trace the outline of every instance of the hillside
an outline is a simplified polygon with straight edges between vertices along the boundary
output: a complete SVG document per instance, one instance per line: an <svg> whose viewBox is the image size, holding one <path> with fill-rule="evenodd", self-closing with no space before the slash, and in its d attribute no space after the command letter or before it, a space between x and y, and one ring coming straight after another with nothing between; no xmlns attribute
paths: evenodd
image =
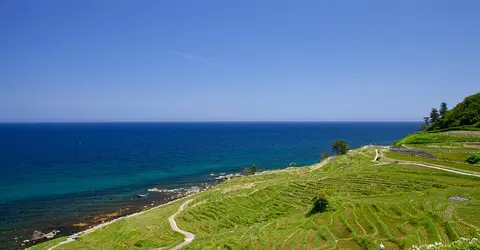
<svg viewBox="0 0 480 250"><path fill-rule="evenodd" d="M174 218L180 228L197 236L184 249L377 249L381 242L389 249L408 249L415 245L424 245L439 242L446 245L461 241L461 237L471 238L480 236L480 170L480 166L473 165L471 169L466 170L441 159L433 163L424 158L390 151L383 147L364 147L330 159L326 165L290 168L285 170L270 171L255 175L229 180L209 190L155 209L150 210L141 215L124 219L95 231L54 249L169 249L183 242L183 235L173 231L168 222L168 217L172 216L185 201L193 200ZM312 207L312 199L320 195L326 196L331 208L325 212L307 216ZM437 143L445 138L437 139L435 144L428 142L413 144L421 148L427 148L432 145L440 149L449 143ZM46 249L66 239L65 237L36 246L31 249ZM480 243L473 242L478 248Z"/></svg>
<svg viewBox="0 0 480 250"><path fill-rule="evenodd" d="M430 125L427 129L427 131L442 130L460 129L464 129L475 128L480 129L480 93L478 93L473 95L466 97L462 102L458 104L452 109L446 112L446 114L437 121Z"/></svg>

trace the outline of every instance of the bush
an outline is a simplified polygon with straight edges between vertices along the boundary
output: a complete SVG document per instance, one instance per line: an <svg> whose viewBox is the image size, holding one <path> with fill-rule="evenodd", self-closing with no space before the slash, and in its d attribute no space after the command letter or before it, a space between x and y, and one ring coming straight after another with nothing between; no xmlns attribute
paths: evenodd
<svg viewBox="0 0 480 250"><path fill-rule="evenodd" d="M321 156L322 161L323 160L329 157L330 156L328 152L324 152Z"/></svg>
<svg viewBox="0 0 480 250"><path fill-rule="evenodd" d="M346 153L350 148L346 141L344 140L335 140L332 146L332 150L338 155L342 155Z"/></svg>
<svg viewBox="0 0 480 250"><path fill-rule="evenodd" d="M257 172L257 168L255 164L253 165L249 168L244 168L243 173L245 175L253 175Z"/></svg>
<svg viewBox="0 0 480 250"><path fill-rule="evenodd" d="M480 163L480 155L469 155L466 159L465 161L470 164L475 164Z"/></svg>
<svg viewBox="0 0 480 250"><path fill-rule="evenodd" d="M308 213L307 216L310 216L314 214L324 212L328 210L329 203L327 199L323 196L317 196L312 199L313 203L313 207L311 209Z"/></svg>

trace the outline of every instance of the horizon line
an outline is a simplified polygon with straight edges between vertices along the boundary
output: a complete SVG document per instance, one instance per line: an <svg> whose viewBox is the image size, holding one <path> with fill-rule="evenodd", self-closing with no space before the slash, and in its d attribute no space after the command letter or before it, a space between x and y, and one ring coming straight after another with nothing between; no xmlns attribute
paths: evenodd
<svg viewBox="0 0 480 250"><path fill-rule="evenodd" d="M51 123L333 123L362 122L421 122L421 120L202 120L194 121L196 120L188 121L189 120L183 121L140 121L122 121L114 120L112 121L0 121L0 124L28 124Z"/></svg>

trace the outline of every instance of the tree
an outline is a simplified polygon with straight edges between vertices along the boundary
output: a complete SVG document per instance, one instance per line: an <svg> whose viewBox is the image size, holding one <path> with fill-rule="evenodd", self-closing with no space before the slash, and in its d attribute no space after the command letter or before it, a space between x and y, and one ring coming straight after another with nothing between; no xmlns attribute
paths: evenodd
<svg viewBox="0 0 480 250"><path fill-rule="evenodd" d="M424 119L424 123L421 124L420 132L421 131L426 130L430 124L430 117L426 117L426 116L422 119Z"/></svg>
<svg viewBox="0 0 480 250"><path fill-rule="evenodd" d="M242 171L244 175L252 175L256 173L257 172L257 168L255 164L253 165L249 168L248 167L243 169L243 171Z"/></svg>
<svg viewBox="0 0 480 250"><path fill-rule="evenodd" d="M335 141L334 142L332 146L332 150L338 155L342 155L346 153L350 148L346 141L340 139Z"/></svg>
<svg viewBox="0 0 480 250"><path fill-rule="evenodd" d="M439 116L440 116L437 109L433 108L432 109L432 110L430 114L430 119L431 123L434 123L438 121L439 120Z"/></svg>
<svg viewBox="0 0 480 250"><path fill-rule="evenodd" d="M324 212L328 210L329 203L327 199L322 195L321 196L317 196L312 199L313 205L313 206L309 212L308 212L307 216L310 216L314 214Z"/></svg>
<svg viewBox="0 0 480 250"><path fill-rule="evenodd" d="M442 102L440 106L439 113L439 115L443 118L447 111L448 111L447 104L444 102Z"/></svg>
<svg viewBox="0 0 480 250"><path fill-rule="evenodd" d="M427 125L424 123L422 123L420 128L419 131L423 131L427 129Z"/></svg>
<svg viewBox="0 0 480 250"><path fill-rule="evenodd" d="M251 175L252 174L250 168L246 167L248 168L244 168L242 172L243 172L244 175Z"/></svg>
<svg viewBox="0 0 480 250"><path fill-rule="evenodd" d="M323 160L329 157L330 156L328 152L324 152L323 154L322 152L321 159Z"/></svg>
<svg viewBox="0 0 480 250"><path fill-rule="evenodd" d="M250 169L252 174L255 174L257 172L257 168L255 164L253 164Z"/></svg>
<svg viewBox="0 0 480 250"><path fill-rule="evenodd" d="M425 116L424 119L424 124L428 127L430 124L430 117Z"/></svg>
<svg viewBox="0 0 480 250"><path fill-rule="evenodd" d="M480 155L472 155L474 154L470 155L466 158L465 162L466 161L467 163L474 164L480 163Z"/></svg>

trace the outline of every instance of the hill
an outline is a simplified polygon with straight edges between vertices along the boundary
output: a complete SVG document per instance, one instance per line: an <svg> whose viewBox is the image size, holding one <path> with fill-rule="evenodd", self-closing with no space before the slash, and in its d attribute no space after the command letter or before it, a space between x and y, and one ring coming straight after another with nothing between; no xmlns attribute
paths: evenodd
<svg viewBox="0 0 480 250"><path fill-rule="evenodd" d="M427 131L443 130L466 129L480 129L480 93L479 93L466 97L462 102L458 104L452 109L448 111L437 121L431 124L427 129Z"/></svg>
<svg viewBox="0 0 480 250"><path fill-rule="evenodd" d="M350 151L345 155L329 158L325 165L289 168L284 170L270 171L250 176L229 180L209 190L155 209L151 209L140 215L120 220L55 248L60 249L151 249L158 248L169 249L181 243L185 236L172 230L167 218L174 215L179 228L197 235L184 249L377 249L381 242L389 249L408 249L415 245L420 245L419 249L425 249L430 244L459 245L459 249L467 249L468 241L480 248L480 243L473 240L480 235L480 172L476 168L465 170L440 159L433 163L424 158L390 151L384 147L364 147ZM329 202L329 210L309 216L313 198L324 195ZM67 239L64 237L35 246L31 249L46 249ZM435 143L414 144L419 147L449 145L448 142L438 144L441 138ZM182 212L175 213L186 200L191 201Z"/></svg>

